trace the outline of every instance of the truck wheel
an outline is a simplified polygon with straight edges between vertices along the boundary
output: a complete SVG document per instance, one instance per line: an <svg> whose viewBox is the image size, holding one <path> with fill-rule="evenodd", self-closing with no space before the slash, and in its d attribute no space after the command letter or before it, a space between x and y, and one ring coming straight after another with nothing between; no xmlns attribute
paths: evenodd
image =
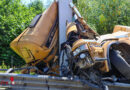
<svg viewBox="0 0 130 90"><path fill-rule="evenodd" d="M130 79L130 64L128 63L127 62L120 54L117 50L111 50L110 53L110 60L111 62L118 71L124 76L126 77L124 78Z"/></svg>

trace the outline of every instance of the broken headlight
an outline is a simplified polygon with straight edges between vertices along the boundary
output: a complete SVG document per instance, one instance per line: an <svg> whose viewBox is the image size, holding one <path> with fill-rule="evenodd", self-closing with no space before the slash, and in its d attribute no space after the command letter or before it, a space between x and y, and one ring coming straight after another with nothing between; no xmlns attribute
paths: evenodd
<svg viewBox="0 0 130 90"><path fill-rule="evenodd" d="M85 45L82 45L74 50L73 53L73 55L75 59L74 59L76 63L76 67L77 66L80 68L87 68L91 67L94 63L88 51L88 49L87 44L83 44Z"/></svg>

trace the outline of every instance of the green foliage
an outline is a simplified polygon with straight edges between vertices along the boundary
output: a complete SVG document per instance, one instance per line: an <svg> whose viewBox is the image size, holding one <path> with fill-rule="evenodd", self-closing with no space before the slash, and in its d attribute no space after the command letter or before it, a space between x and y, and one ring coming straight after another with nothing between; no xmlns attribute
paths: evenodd
<svg viewBox="0 0 130 90"><path fill-rule="evenodd" d="M22 60L19 56L15 54L15 52L11 50L9 45L11 41L15 39L24 29L28 26L35 15L43 12L43 7L40 2L36 0L34 3L30 3L29 6L26 6L21 3L20 0L0 0L0 66L2 63L2 61L4 61L6 65L10 65L13 64L15 66L20 66L24 64L25 63L24 60Z"/></svg>
<svg viewBox="0 0 130 90"><path fill-rule="evenodd" d="M119 24L120 25L125 25L129 26L130 24L130 5L129 7L130 3L129 0L78 0L77 6L78 8L85 20L87 20L88 24L91 24L89 25L95 27L98 33L100 34L111 33L113 30L114 26Z"/></svg>
<svg viewBox="0 0 130 90"><path fill-rule="evenodd" d="M73 0L73 3L76 4L77 4L77 0Z"/></svg>
<svg viewBox="0 0 130 90"><path fill-rule="evenodd" d="M43 7L43 3L39 0L35 0L35 1L29 4L28 6L31 10L32 8L32 11L38 14L42 13L40 12L45 10L46 9L42 8Z"/></svg>
<svg viewBox="0 0 130 90"><path fill-rule="evenodd" d="M0 69L9 69L9 66L5 65L4 61L3 60L1 67L0 65Z"/></svg>

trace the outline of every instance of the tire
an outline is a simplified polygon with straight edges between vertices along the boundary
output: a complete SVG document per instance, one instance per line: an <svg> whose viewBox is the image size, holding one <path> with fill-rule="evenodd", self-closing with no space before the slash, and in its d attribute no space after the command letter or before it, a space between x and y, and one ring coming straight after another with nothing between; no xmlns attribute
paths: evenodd
<svg viewBox="0 0 130 90"><path fill-rule="evenodd" d="M110 53L110 61L114 66L126 79L130 79L130 64L128 63L127 62L120 54L119 52L115 50L111 50Z"/></svg>

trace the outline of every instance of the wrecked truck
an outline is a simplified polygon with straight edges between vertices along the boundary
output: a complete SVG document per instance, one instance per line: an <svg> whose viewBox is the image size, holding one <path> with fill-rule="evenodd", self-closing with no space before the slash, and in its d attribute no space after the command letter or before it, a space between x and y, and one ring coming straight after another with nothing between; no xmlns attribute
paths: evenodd
<svg viewBox="0 0 130 90"><path fill-rule="evenodd" d="M34 18L28 28L23 31L17 38L12 41L10 45L13 50L20 56L24 59L26 63L26 67L21 70L21 73L25 74L29 74L29 72L35 72L36 74L43 75L47 75L51 77L55 76L56 77L63 77L72 78L71 80L77 78L82 82L86 84L85 82L90 82L88 83L98 86L98 87L103 89L107 89L107 84L104 84L104 82L110 82L114 84L115 82L124 83L128 84L130 88L130 53L130 27L128 26L116 25L114 28L113 33L104 35L100 35L88 26L88 25L80 14L77 9L72 2L68 5L72 8L74 20L73 22L66 22L66 41L60 45L58 43L58 39L60 38L58 35L59 30L58 25L59 25L58 18L58 5L56 1L54 1L50 7L44 12L43 13L36 16ZM8 71L12 72L20 69L11 69L13 70ZM90 85L90 88L94 86Z"/></svg>

